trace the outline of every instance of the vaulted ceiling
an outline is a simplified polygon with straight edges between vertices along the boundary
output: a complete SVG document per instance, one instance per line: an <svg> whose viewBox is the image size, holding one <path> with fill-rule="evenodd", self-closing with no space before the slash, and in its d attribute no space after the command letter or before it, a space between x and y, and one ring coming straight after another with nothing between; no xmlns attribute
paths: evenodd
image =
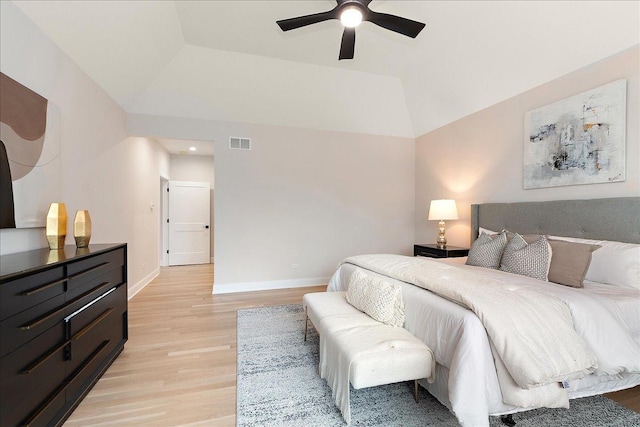
<svg viewBox="0 0 640 427"><path fill-rule="evenodd" d="M333 0L243 1L14 1L14 3L128 112L133 113L278 125L414 137L640 43L640 1L373 1L370 6L375 11L395 14L426 23L426 29L414 40L365 22L357 28L355 60L337 61L342 29L339 21L329 21L285 33L275 24L276 20L328 10L336 6Z"/></svg>

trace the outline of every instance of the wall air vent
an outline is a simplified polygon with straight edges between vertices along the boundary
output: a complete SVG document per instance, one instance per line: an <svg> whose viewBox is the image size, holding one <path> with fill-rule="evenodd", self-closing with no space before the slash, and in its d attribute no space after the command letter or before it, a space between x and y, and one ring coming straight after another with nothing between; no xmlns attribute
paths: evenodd
<svg viewBox="0 0 640 427"><path fill-rule="evenodd" d="M229 147L230 149L251 150L251 139L249 138L231 137L229 139Z"/></svg>

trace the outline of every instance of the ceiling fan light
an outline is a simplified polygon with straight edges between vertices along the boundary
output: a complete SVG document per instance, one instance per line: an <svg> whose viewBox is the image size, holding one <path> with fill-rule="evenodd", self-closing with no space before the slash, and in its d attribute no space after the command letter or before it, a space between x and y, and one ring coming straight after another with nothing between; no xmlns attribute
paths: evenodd
<svg viewBox="0 0 640 427"><path fill-rule="evenodd" d="M348 7L341 13L340 19L341 23L346 27L350 28L357 27L362 21L363 16L361 11L355 7Z"/></svg>

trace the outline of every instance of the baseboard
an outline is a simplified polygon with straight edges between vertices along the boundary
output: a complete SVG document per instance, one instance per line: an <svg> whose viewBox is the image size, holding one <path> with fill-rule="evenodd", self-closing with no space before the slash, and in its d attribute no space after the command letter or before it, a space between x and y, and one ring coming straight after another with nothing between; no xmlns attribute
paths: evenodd
<svg viewBox="0 0 640 427"><path fill-rule="evenodd" d="M317 278L295 279L271 281L253 282L246 282L222 284L214 284L213 289L213 294L221 294L258 291L280 289L307 287L326 285L331 277L319 277Z"/></svg>
<svg viewBox="0 0 640 427"><path fill-rule="evenodd" d="M128 287L128 297L129 301L132 298L145 287L154 279L158 276L160 271L158 267L156 269L132 286Z"/></svg>

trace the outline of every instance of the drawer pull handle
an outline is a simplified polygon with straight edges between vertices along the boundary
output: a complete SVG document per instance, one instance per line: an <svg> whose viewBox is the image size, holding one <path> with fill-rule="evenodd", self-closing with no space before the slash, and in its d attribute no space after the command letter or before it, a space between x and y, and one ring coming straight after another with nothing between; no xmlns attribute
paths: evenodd
<svg viewBox="0 0 640 427"><path fill-rule="evenodd" d="M23 375L30 374L38 368L52 356L67 345L71 341L66 341L55 347L35 361L30 365L22 369L19 374Z"/></svg>
<svg viewBox="0 0 640 427"><path fill-rule="evenodd" d="M23 422L22 421L21 427L31 427L40 423L35 422L37 421L43 421L38 419L42 414L61 394L65 392L64 384L57 388L54 393L52 393L48 399L42 403L32 415Z"/></svg>
<svg viewBox="0 0 640 427"><path fill-rule="evenodd" d="M54 316L60 313L65 311L66 307L64 305L59 308L46 314L43 316L28 324L20 326L19 329L24 330L28 330L32 329L37 326Z"/></svg>
<svg viewBox="0 0 640 427"><path fill-rule="evenodd" d="M61 393L64 393L68 382L64 382L55 392L51 394L49 399L42 403L32 415L21 424L22 427L32 427L34 424L45 410L50 406ZM74 373L74 378L81 374L102 351L109 344L110 340L104 340L89 357Z"/></svg>
<svg viewBox="0 0 640 427"><path fill-rule="evenodd" d="M107 285L111 285L111 282L103 282L94 288L90 289L86 292L81 295L76 297L72 300L68 302L67 303L68 306L72 305L85 298L93 293L98 289L103 289L107 287ZM66 317L70 318L82 310L87 307L82 307L82 308L71 315Z"/></svg>
<svg viewBox="0 0 640 427"><path fill-rule="evenodd" d="M63 279L52 282L51 282L42 286L30 289L20 293L19 295L24 296L28 296L33 295L50 288L59 284L64 283L68 280L66 279Z"/></svg>
<svg viewBox="0 0 640 427"><path fill-rule="evenodd" d="M111 340L104 340L93 352L73 373L73 378L68 382L71 382L87 368L91 363L103 350L107 346Z"/></svg>
<svg viewBox="0 0 640 427"><path fill-rule="evenodd" d="M85 334L88 332L95 326L99 323L106 317L114 310L113 308L109 308L96 318L90 323L83 328L71 338L73 341L77 341L79 339Z"/></svg>
<svg viewBox="0 0 640 427"><path fill-rule="evenodd" d="M78 277L80 277L89 273L106 265L110 263L111 262L103 262L101 263L96 265L92 267L82 271L69 276L69 279L74 279Z"/></svg>
<svg viewBox="0 0 640 427"><path fill-rule="evenodd" d="M91 301L83 306L64 318L64 321L67 322L74 317L85 310L89 307L108 295L112 292L116 290L116 287L114 287L109 290ZM86 292L80 296L75 299L67 305L70 305L84 298L88 295L95 292L98 289L103 288L110 284L110 282L103 282L93 289Z"/></svg>

